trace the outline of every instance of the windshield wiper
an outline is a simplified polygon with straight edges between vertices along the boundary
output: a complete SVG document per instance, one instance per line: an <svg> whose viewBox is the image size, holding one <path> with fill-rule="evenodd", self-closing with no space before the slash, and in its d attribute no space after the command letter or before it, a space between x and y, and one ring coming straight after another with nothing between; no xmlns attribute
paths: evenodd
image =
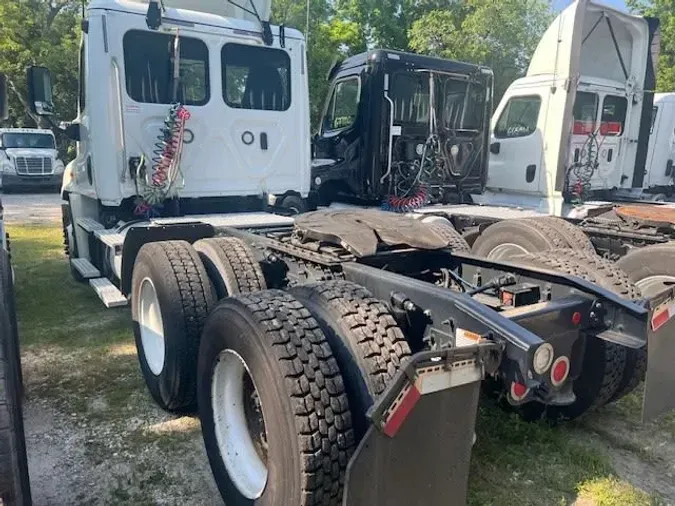
<svg viewBox="0 0 675 506"><path fill-rule="evenodd" d="M248 0L248 2L251 6L251 9L239 4L232 0L226 0L231 4L237 7L247 13L250 14L256 18L260 24L262 31L262 39L265 45L270 46L273 44L274 39L269 21L263 21L260 16L253 0Z"/></svg>

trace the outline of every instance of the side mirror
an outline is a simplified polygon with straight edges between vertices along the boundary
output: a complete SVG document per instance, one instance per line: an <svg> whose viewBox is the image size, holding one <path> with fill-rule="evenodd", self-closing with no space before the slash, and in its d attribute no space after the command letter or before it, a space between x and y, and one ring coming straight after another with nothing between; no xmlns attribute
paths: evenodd
<svg viewBox="0 0 675 506"><path fill-rule="evenodd" d="M0 121L5 121L8 117L8 105L7 82L5 74L0 74Z"/></svg>
<svg viewBox="0 0 675 506"><path fill-rule="evenodd" d="M493 142L490 146L490 152L493 154L498 154L500 153L501 143L499 142Z"/></svg>
<svg viewBox="0 0 675 506"><path fill-rule="evenodd" d="M80 142L80 123L70 123L64 130L65 134L67 138L73 141Z"/></svg>
<svg viewBox="0 0 675 506"><path fill-rule="evenodd" d="M29 104L33 112L39 116L50 116L54 114L54 109L52 89L52 79L51 74L46 67L31 66L27 70L27 81L29 100Z"/></svg>

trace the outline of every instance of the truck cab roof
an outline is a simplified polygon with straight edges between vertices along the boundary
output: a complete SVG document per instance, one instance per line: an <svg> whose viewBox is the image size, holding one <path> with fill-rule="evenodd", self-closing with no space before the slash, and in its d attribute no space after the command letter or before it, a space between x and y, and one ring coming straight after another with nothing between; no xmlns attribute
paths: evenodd
<svg viewBox="0 0 675 506"><path fill-rule="evenodd" d="M16 133L35 134L42 134L53 135L53 131L47 129L23 128L0 128L0 134L9 133L18 134Z"/></svg>
<svg viewBox="0 0 675 506"><path fill-rule="evenodd" d="M166 24L184 27L188 30L195 25L204 25L215 28L227 28L249 32L254 31L259 33L260 27L257 21L253 16L224 0L164 0L166 10L164 17ZM87 10L105 10L139 14L145 17L148 7L149 0L91 0L88 5ZM263 20L269 19L269 0L255 0L255 4ZM285 34L287 38L304 39L303 34L298 30L286 27ZM272 31L278 34L278 27Z"/></svg>
<svg viewBox="0 0 675 506"><path fill-rule="evenodd" d="M399 67L409 69L432 69L438 72L446 72L464 74L469 74L477 72L492 74L492 70L488 67L459 61L449 60L428 56L385 49L375 49L349 57L336 65L330 70L329 79L331 79L340 72L353 68L365 66L374 66L381 65Z"/></svg>

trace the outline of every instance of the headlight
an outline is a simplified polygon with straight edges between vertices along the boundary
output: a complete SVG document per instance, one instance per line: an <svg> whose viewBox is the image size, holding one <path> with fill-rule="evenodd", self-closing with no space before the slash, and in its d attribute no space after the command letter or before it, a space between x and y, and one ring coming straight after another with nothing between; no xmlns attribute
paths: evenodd
<svg viewBox="0 0 675 506"><path fill-rule="evenodd" d="M9 160L6 160L1 163L1 169L3 173L15 173L16 171L13 162Z"/></svg>
<svg viewBox="0 0 675 506"><path fill-rule="evenodd" d="M64 172L65 168L65 167L62 161L57 160L54 165L54 173L57 174L61 174Z"/></svg>

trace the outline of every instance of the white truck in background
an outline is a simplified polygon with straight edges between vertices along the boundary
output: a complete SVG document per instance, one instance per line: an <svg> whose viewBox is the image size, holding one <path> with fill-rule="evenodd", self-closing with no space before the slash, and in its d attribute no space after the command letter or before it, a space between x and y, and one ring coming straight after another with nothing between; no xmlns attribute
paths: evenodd
<svg viewBox="0 0 675 506"><path fill-rule="evenodd" d="M485 193L474 197L475 202L520 206L559 216L580 215L574 205L587 201L646 201L663 200L664 194L672 194L674 187L670 169L666 172L667 160L672 159L672 148L668 145L673 129L672 120L664 112L653 119L655 75L654 65L658 55L657 39L658 21L630 15L603 5L589 2L579 40L572 46L561 45L560 35L568 32L579 11L572 6L563 11L544 34L534 54L526 76L517 80L509 87L493 115L490 162ZM668 97L660 97L664 109L668 107Z"/></svg>
<svg viewBox="0 0 675 506"><path fill-rule="evenodd" d="M664 189L670 193L655 195L660 200L666 200L670 198L675 187L675 93L656 93L654 99L651 129L645 179L645 188Z"/></svg>
<svg viewBox="0 0 675 506"><path fill-rule="evenodd" d="M64 170L64 164L59 158L54 134L51 130L30 128L0 128L0 178L3 191L8 193L16 189L48 189L55 190L61 187Z"/></svg>

